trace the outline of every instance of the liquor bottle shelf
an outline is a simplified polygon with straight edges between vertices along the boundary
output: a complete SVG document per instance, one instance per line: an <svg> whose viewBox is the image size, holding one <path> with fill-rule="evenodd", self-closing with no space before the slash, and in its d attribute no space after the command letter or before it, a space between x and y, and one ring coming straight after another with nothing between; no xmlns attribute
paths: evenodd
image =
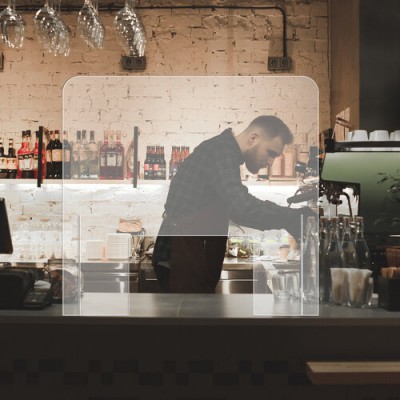
<svg viewBox="0 0 400 400"><path fill-rule="evenodd" d="M51 179L44 179L42 185L43 186L58 186L81 185L123 185L132 186L132 179L118 180L106 180L84 179L67 179L63 180ZM246 186L272 186L276 185L283 186L297 186L297 182L296 179L284 179L280 180L276 178L272 180L260 181L243 181L242 183ZM11 185L30 185L34 186L38 183L36 179L0 179L0 184ZM138 181L138 185L152 185L169 184L170 180L146 180L140 179Z"/></svg>

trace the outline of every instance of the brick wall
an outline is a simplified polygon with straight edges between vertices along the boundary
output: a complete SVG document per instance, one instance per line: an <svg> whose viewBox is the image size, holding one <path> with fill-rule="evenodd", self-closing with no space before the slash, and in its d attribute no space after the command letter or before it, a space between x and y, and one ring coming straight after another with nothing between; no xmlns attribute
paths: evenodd
<svg viewBox="0 0 400 400"><path fill-rule="evenodd" d="M282 20L279 12L274 10L139 10L147 32L148 42L146 53L148 66L143 75L268 75L266 61L269 55L281 55ZM68 79L77 75L124 75L119 66L121 51L115 39L112 25L114 14L102 13L102 19L106 27L105 49L101 50L89 50L76 33L76 13L62 15L74 35L71 45L71 54L67 57L55 57L41 50L40 46L33 32L32 21L33 14L24 14L27 25L27 35L23 50L2 49L5 55L5 69L0 74L0 133L13 136L25 129L37 129L38 123L53 129L61 126L61 88ZM315 80L320 90L320 130L329 127L329 104L327 0L291 0L284 2L288 15L288 55L293 58L294 64L291 74L308 76ZM266 5L275 3L256 0L245 4L256 5ZM169 5L169 1L157 1L163 5ZM149 5L150 1L142 1L141 5ZM233 2L220 1L215 4L225 4Z"/></svg>

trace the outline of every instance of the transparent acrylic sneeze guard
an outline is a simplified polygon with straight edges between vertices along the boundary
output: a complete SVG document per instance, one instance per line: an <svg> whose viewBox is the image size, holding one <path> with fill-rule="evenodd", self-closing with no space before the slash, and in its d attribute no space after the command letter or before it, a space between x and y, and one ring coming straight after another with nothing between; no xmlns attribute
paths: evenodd
<svg viewBox="0 0 400 400"><path fill-rule="evenodd" d="M111 231L110 227L104 225L104 215L90 215L76 214L76 220L69 223L64 222L64 257L76 259L78 273L75 277L76 291L81 294L71 299L69 286L71 282L67 278L63 278L63 315L68 316L130 316L129 293L130 289L129 268L130 270L131 239L130 235L120 236L124 241L115 241L116 235L109 236L107 241L92 239L94 230L105 232ZM68 212L68 196L76 196L76 192L68 189L68 185L65 185L63 193L64 199L64 210ZM90 250L88 243L92 243Z"/></svg>
<svg viewBox="0 0 400 400"><path fill-rule="evenodd" d="M168 179L168 167L172 146L190 146L190 152L202 142L215 136L230 127L238 135L257 117L263 115L278 116L293 132L295 145L304 155L311 145L318 145L319 117L318 101L319 95L315 82L306 77L253 76L219 77L192 76L176 77L143 76L137 77L115 76L95 77L79 76L71 79L65 84L63 92L63 130L69 132L69 141L75 144L77 131L95 131L95 142L102 143L104 131L120 131L125 153L132 143L134 128L138 127L140 131L138 150L141 175L146 154L146 146L164 145ZM107 235L116 233L119 219L131 216L139 217L148 236L157 237L169 188L169 180L147 181L139 180L137 188L133 188L132 180L111 181L87 179L73 180L63 179L63 256L76 260L79 272L74 282L81 295L71 300L68 296L68 288L64 286L63 314L78 316L134 316L143 313L130 297L129 278L129 257L108 260L107 250L98 260L87 260L87 241L103 240L105 248ZM310 302L301 292L297 300L275 301L271 291L270 272L277 257L276 252L250 258L245 262L253 264L253 294L247 294L248 306L235 315L233 294L215 294L223 297L223 304L232 303L229 316L254 317L318 315L318 301ZM287 207L286 197L293 196L301 182L294 177L290 182L269 181L259 182L251 177L245 184L252 195ZM185 236L211 236L222 233L213 232L213 221L204 219L202 228L197 227L185 232ZM122 278L117 289L110 292L105 289L107 281L114 282L112 276L117 269ZM98 287L89 286L89 273L92 264L96 270ZM303 287L304 263L300 262L299 275L300 291ZM314 284L318 294L318 264L314 265ZM167 229L163 234L172 236L182 234ZM73 148L71 158L76 168L76 155ZM302 203L291 206L295 208L307 205ZM249 227L242 229L246 237ZM192 317L198 314L194 308ZM254 230L250 229L252 238ZM299 220L298 224L306 224Z"/></svg>
<svg viewBox="0 0 400 400"><path fill-rule="evenodd" d="M281 260L278 255L272 256L261 256L253 261L253 311L255 316L319 316L319 282L318 225L315 225L313 232L314 250L311 255L306 249L305 239L299 244L297 260ZM302 237L305 238L306 233L304 218L301 216L298 222L301 227Z"/></svg>

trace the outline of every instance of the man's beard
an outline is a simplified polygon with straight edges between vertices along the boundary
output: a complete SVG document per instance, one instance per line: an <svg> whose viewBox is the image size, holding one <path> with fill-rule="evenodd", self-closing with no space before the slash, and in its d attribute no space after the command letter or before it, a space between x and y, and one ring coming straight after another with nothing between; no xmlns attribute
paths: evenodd
<svg viewBox="0 0 400 400"><path fill-rule="evenodd" d="M257 174L260 168L261 167L257 164L256 163L256 156L257 150L254 146L254 148L248 150L244 156L246 168L253 174Z"/></svg>

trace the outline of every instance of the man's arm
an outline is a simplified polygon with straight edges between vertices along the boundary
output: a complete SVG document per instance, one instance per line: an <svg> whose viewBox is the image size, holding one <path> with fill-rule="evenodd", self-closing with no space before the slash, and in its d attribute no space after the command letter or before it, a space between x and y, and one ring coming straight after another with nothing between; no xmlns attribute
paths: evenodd
<svg viewBox="0 0 400 400"><path fill-rule="evenodd" d="M274 229L285 229L297 239L301 236L301 218L302 214L304 218L304 223L307 216L316 214L308 208L298 209L294 209L280 206L273 202L260 200L249 193L247 188L242 183L240 177L240 170L236 164L229 158L229 154L215 154L215 159L216 169L211 179L212 184L216 193L223 201L228 208L230 219L239 224L252 228L261 230Z"/></svg>

